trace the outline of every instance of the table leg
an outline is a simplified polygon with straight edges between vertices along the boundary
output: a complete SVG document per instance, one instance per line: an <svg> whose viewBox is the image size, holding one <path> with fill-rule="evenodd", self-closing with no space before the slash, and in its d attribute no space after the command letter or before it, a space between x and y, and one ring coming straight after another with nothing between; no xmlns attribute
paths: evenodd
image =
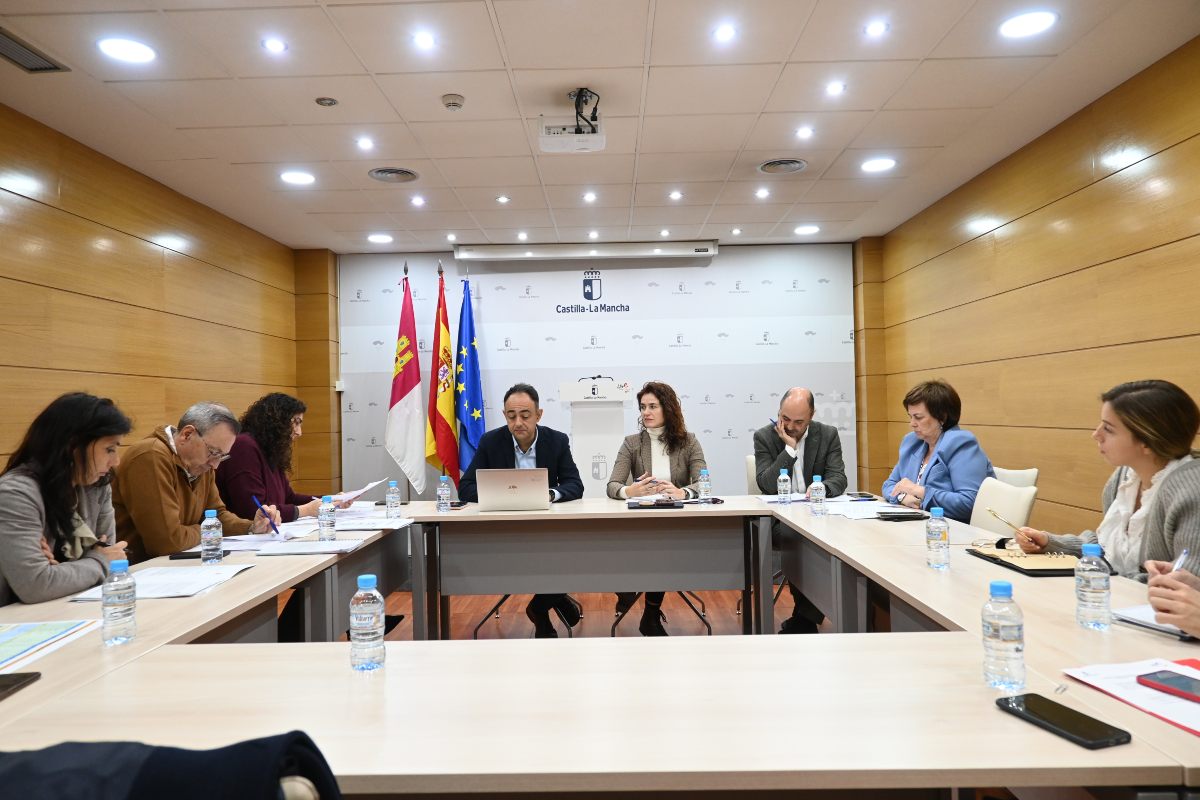
<svg viewBox="0 0 1200 800"><path fill-rule="evenodd" d="M425 533L423 524L414 523L408 527L412 559L411 582L413 626L413 637L415 641L429 639L428 619L426 614L427 598L427 569L425 553Z"/></svg>
<svg viewBox="0 0 1200 800"><path fill-rule="evenodd" d="M326 642L335 641L333 605L336 594L334 587L334 567L331 566L311 577L296 587L296 591L301 592L303 596L303 606L305 622L305 640L311 642Z"/></svg>
<svg viewBox="0 0 1200 800"><path fill-rule="evenodd" d="M754 589L756 594L755 603L757 634L774 633L772 567L771 533L772 517L760 517L754 527L756 556Z"/></svg>
<svg viewBox="0 0 1200 800"><path fill-rule="evenodd" d="M755 584L753 566L755 562L754 545L757 534L754 521L748 518L743 518L743 545L744 579L742 594L742 633L745 635L754 633L754 627L753 623L755 614L752 588Z"/></svg>

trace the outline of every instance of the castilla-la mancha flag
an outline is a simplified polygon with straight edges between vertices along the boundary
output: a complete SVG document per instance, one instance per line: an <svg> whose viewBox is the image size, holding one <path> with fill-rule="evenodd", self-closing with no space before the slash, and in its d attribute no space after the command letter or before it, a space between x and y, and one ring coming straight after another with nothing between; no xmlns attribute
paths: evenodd
<svg viewBox="0 0 1200 800"><path fill-rule="evenodd" d="M430 464L450 476L455 486L459 485L458 442L455 421L453 346L448 325L448 317L444 289L444 278L439 272L438 302L435 319L426 438L425 457Z"/></svg>
<svg viewBox="0 0 1200 800"><path fill-rule="evenodd" d="M417 493L424 492L426 475L424 440L425 421L421 404L419 362L417 356L415 318L409 280L406 275L403 280L403 300L397 340L389 409L385 429L385 447L400 467Z"/></svg>

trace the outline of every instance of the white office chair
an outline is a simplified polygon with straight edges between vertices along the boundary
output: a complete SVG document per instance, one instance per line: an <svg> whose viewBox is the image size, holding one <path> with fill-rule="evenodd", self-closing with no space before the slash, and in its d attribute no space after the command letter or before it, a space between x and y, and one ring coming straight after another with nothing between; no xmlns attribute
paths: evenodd
<svg viewBox="0 0 1200 800"><path fill-rule="evenodd" d="M996 479L1002 482L1013 486L1022 487L1027 487L1036 486L1039 473L1038 468L1021 469L1017 470L994 467Z"/></svg>
<svg viewBox="0 0 1200 800"><path fill-rule="evenodd" d="M969 525L1009 537L1014 533L1010 528L990 514L986 509L991 508L1004 519L1018 527L1026 526L1038 491L1035 486L1017 487L990 477L983 480L975 500Z"/></svg>

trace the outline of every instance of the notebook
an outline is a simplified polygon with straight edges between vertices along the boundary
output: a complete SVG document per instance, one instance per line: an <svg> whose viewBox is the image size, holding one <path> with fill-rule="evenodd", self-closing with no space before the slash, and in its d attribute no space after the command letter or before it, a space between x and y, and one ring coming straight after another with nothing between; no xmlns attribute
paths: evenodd
<svg viewBox="0 0 1200 800"><path fill-rule="evenodd" d="M993 547L967 547L966 552L977 557L1033 577L1058 577L1073 576L1078 557L1069 554L1049 553L1032 554L1011 550L1000 550Z"/></svg>
<svg viewBox="0 0 1200 800"><path fill-rule="evenodd" d="M1194 638L1174 625L1159 623L1155 620L1155 613L1149 603L1137 606L1118 609L1113 609L1112 614L1114 619L1123 623L1153 630L1173 636L1186 641Z"/></svg>
<svg viewBox="0 0 1200 800"><path fill-rule="evenodd" d="M476 471L479 511L523 511L544 510L549 508L548 470L544 468L515 469L480 469Z"/></svg>

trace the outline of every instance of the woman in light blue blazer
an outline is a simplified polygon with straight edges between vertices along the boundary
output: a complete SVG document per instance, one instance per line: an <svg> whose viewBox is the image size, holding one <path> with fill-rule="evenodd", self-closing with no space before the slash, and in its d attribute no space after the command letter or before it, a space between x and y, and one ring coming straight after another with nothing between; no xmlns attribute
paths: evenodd
<svg viewBox="0 0 1200 800"><path fill-rule="evenodd" d="M883 485L883 495L887 501L916 509L943 508L947 518L968 523L979 487L986 477L994 477L993 467L973 434L958 427L961 410L961 401L956 391L946 382L937 380L920 383L909 391L903 400L912 430L900 443L898 462Z"/></svg>

